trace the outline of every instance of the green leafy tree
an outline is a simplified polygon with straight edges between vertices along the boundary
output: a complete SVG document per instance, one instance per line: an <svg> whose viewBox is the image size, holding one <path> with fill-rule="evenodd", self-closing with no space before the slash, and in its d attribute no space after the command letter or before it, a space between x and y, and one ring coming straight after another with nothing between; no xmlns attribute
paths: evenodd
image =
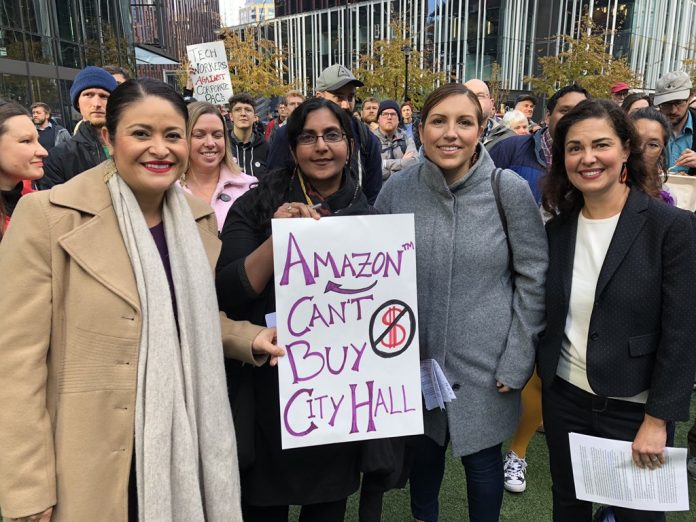
<svg viewBox="0 0 696 522"><path fill-rule="evenodd" d="M282 54L273 41L259 37L255 28L246 28L242 32L232 31L226 31L222 34L227 52L229 68L233 87L235 93L247 92L255 96L264 96L268 97L281 95L291 87L284 84L281 79L286 68Z"/></svg>
<svg viewBox="0 0 696 522"><path fill-rule="evenodd" d="M404 96L406 77L406 59L404 48L411 48L408 62L408 96L416 105L420 106L430 92L435 88L437 84L445 81L445 72L435 73L427 66L422 68L420 66L422 55L418 50L412 48L410 39L406 36L402 25L398 22L391 22L392 38L388 40L379 40L374 42L374 50L372 55L365 54L360 56L360 67L355 75L366 85L360 89L361 96L371 95L380 99L402 100ZM424 56L425 63L429 62L428 57Z"/></svg>
<svg viewBox="0 0 696 522"><path fill-rule="evenodd" d="M593 34L591 22L587 22L581 32L581 36L577 38L567 35L561 35L562 51L556 56L543 57L538 60L542 71L540 75L525 78L525 82L530 82L534 91L541 94L552 95L558 88L575 82L581 85L595 97L607 97L613 84L620 82L625 82L633 86L641 85L640 79L630 67L624 58L616 58L609 53L604 34Z"/></svg>

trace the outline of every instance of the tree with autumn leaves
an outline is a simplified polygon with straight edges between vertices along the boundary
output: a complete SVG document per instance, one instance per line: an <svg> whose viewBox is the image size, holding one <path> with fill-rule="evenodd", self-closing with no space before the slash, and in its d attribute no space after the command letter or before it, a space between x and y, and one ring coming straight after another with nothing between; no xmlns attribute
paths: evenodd
<svg viewBox="0 0 696 522"><path fill-rule="evenodd" d="M404 95L406 76L406 59L404 51L406 47L410 48L410 56L408 60L408 96L418 107L438 84L445 82L445 72L435 73L427 66L421 67L422 54L416 49L412 48L412 44L400 23L396 21L390 24L392 37L388 39L374 41L372 54L365 54L360 57L360 67L353 73L366 85L360 89L361 98L370 95L380 99L402 100Z"/></svg>
<svg viewBox="0 0 696 522"><path fill-rule="evenodd" d="M255 96L268 97L278 96L283 94L290 88L281 81L283 71L285 67L282 55L274 43L270 40L260 37L254 26L241 31L225 31L221 34L221 38L224 42L227 53L228 63L234 93L251 93ZM185 58L178 72L180 82L185 84L189 64Z"/></svg>
<svg viewBox="0 0 696 522"><path fill-rule="evenodd" d="M609 52L604 34L593 34L591 22L585 25L580 37L576 38L568 35L560 35L562 51L556 56L539 57L538 62L541 68L541 74L525 78L525 82L531 83L533 91L550 96L560 87L574 83L580 84L594 96L599 97L606 97L615 83L624 82L635 87L641 85L640 79L628 64L625 58L616 58Z"/></svg>

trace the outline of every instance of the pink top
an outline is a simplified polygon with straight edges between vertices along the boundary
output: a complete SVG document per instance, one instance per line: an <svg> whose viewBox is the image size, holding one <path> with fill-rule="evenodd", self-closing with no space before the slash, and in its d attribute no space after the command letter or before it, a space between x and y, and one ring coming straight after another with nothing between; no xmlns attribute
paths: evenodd
<svg viewBox="0 0 696 522"><path fill-rule="evenodd" d="M247 191L248 191L251 185L258 182L257 178L243 173L234 174L222 163L218 183L209 203L215 212L218 226L218 232L222 230L227 214L234 201ZM181 184L182 188L188 193L192 193L190 189L185 184Z"/></svg>

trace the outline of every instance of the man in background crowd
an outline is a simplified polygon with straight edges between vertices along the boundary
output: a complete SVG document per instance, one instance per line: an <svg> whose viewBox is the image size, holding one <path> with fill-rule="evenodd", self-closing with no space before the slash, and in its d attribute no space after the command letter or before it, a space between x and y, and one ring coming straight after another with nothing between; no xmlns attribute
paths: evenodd
<svg viewBox="0 0 696 522"><path fill-rule="evenodd" d="M377 115L378 129L374 132L381 144L382 174L385 181L393 174L409 166L418 162L417 151L413 139L407 136L404 130L400 128L401 116L399 104L392 100L385 100L380 103Z"/></svg>
<svg viewBox="0 0 696 522"><path fill-rule="evenodd" d="M101 130L105 123L107 101L112 91L118 86L113 76L101 68L90 66L78 73L69 92L73 106L83 118L70 140L52 149L44 165L44 177L36 183L40 189L48 189L55 185L64 183L73 177L105 161L109 156L108 150L102 140Z"/></svg>
<svg viewBox="0 0 696 522"><path fill-rule="evenodd" d="M696 175L696 141L694 131L694 125L696 121L696 109L690 108L689 103L691 96L692 83L687 73L682 71L673 71L664 75L657 81L654 99L654 103L669 121L672 132L667 144L668 160L668 169L672 172L679 172L691 175Z"/></svg>
<svg viewBox="0 0 696 522"><path fill-rule="evenodd" d="M268 150L268 146L264 138L263 133L254 131L254 124L256 120L255 99L247 93L241 93L230 98L229 102L231 119L233 126L230 136L232 151L241 169L247 174L261 179L267 170L266 165Z"/></svg>
<svg viewBox="0 0 696 522"><path fill-rule="evenodd" d="M370 130L374 132L378 128L377 119L377 114L379 107L379 102L376 98L372 97L368 97L363 101L362 105L361 118L363 122L369 126Z"/></svg>
<svg viewBox="0 0 696 522"><path fill-rule="evenodd" d="M60 125L51 121L51 115L49 106L42 102L35 102L31 107L32 119L39 133L39 143L48 151L59 145L68 141L72 138L69 131Z"/></svg>

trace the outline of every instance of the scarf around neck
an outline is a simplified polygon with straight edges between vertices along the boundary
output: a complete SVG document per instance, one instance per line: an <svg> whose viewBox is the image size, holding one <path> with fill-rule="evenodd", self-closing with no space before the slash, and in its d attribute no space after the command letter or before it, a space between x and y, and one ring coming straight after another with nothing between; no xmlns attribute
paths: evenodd
<svg viewBox="0 0 696 522"><path fill-rule="evenodd" d="M212 272L192 213L181 189L174 183L165 194L162 213L177 305L178 332L165 270L157 248L133 193L111 162L107 182L120 230L132 264L140 300L142 323L139 350L135 415L135 449L139 521L223 522L241 521L240 490L235 434L227 394L218 310Z"/></svg>

